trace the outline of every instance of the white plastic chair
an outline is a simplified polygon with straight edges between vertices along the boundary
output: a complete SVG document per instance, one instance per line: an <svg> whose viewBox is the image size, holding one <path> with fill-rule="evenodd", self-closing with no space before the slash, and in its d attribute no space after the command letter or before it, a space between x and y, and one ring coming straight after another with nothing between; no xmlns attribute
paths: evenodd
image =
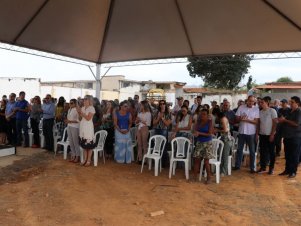
<svg viewBox="0 0 301 226"><path fill-rule="evenodd" d="M148 150L146 154L143 157L141 169L141 173L142 173L145 160L147 157L149 160L149 170L151 170L152 161L151 160L153 159L155 163L154 172L155 176L158 176L159 166L160 168L160 173L162 169L162 165L161 160L163 154L164 148L166 144L166 139L164 136L160 135L154 135L149 139Z"/></svg>
<svg viewBox="0 0 301 226"><path fill-rule="evenodd" d="M134 127L130 128L131 141L130 139L129 144L130 145L132 146L132 151L131 155L132 161L135 161L134 154L134 149L137 145L137 127Z"/></svg>
<svg viewBox="0 0 301 226"><path fill-rule="evenodd" d="M235 145L235 139L232 135L230 139L230 140L232 144L231 145L230 151L231 149L231 155L228 156L228 175L231 175L232 173L232 165L234 165L235 164L233 160L234 160L233 156L233 152L236 152Z"/></svg>
<svg viewBox="0 0 301 226"><path fill-rule="evenodd" d="M101 131L96 132L94 136L94 139L96 142L98 138L97 146L93 149L94 165L95 166L97 166L98 162L98 156L100 156L102 154L104 165L105 163L105 155L104 150L105 142L108 132L104 130L99 130Z"/></svg>
<svg viewBox="0 0 301 226"><path fill-rule="evenodd" d="M209 164L214 165L216 170L216 183L220 183L220 167L221 161L224 145L224 143L220 140L216 139L212 139L213 153L214 158L213 159L209 159ZM204 158L201 162L200 173L199 177L199 181L201 181L203 169L204 167Z"/></svg>
<svg viewBox="0 0 301 226"><path fill-rule="evenodd" d="M66 127L63 132L63 136L61 140L62 141L57 142L54 149L55 149L55 156L57 152L57 145L62 145L63 147L64 159L67 159L67 154L68 146L70 145L69 142L67 132L67 127Z"/></svg>
<svg viewBox="0 0 301 226"><path fill-rule="evenodd" d="M244 161L245 165L247 165L247 159L246 157L250 155L250 153L248 145L245 144L243 149L243 153ZM255 156L254 161L255 169L254 168L255 172L257 168L256 160L257 162L257 157L259 150L259 143L258 141L256 147L255 152Z"/></svg>
<svg viewBox="0 0 301 226"><path fill-rule="evenodd" d="M189 139L184 137L175 137L171 142L171 147L172 147L170 163L169 178L171 178L171 174L175 175L175 170L177 161L178 162L184 162L185 166L185 172L186 180L190 179L189 178L189 160L190 156L189 152L192 150L190 149L191 143Z"/></svg>

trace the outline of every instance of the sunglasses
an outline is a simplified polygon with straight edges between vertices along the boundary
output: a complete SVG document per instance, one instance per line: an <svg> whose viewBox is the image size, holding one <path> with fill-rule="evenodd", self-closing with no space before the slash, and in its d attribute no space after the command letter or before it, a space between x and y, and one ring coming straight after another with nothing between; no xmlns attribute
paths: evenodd
<svg viewBox="0 0 301 226"><path fill-rule="evenodd" d="M70 104L74 104L74 102L70 102Z"/></svg>
<svg viewBox="0 0 301 226"><path fill-rule="evenodd" d="M164 103L160 103L160 105L167 105Z"/></svg>

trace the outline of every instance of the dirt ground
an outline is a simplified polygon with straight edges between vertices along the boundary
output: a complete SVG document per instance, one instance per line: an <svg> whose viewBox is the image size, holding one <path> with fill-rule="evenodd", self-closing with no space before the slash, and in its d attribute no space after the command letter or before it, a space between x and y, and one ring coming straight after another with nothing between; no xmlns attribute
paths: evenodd
<svg viewBox="0 0 301 226"><path fill-rule="evenodd" d="M174 178L168 180L168 170L164 169L158 177L153 177L153 172L146 169L141 175L140 166L134 163L129 165L116 164L112 161L107 161L105 165L101 162L97 167L83 167L63 160L61 154L54 159L52 154L41 152L27 156L23 156L10 165L0 168L0 225L11 226L15 225L27 226L76 225L80 226L109 225L205 225L301 225L301 176L299 175L294 179L289 179L276 175L283 170L284 158L278 158L276 165L276 171L274 176L249 174L247 168L243 168L240 172L233 172L232 176L222 177L220 184L188 183L184 178L184 170L177 170ZM162 215L151 217L151 212L164 211ZM28 150L20 150L24 153Z"/></svg>

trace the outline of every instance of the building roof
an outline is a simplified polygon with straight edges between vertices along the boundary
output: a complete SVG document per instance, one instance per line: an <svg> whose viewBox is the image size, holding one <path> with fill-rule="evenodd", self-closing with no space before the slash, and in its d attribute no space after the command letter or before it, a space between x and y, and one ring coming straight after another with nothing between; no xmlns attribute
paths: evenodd
<svg viewBox="0 0 301 226"><path fill-rule="evenodd" d="M230 94L234 93L234 91L233 90L229 90L217 89L201 87L202 88L190 87L184 87L183 90L185 93L192 93L209 94L217 94L215 93L222 94ZM236 94L237 93L246 93L246 91L235 91Z"/></svg>
<svg viewBox="0 0 301 226"><path fill-rule="evenodd" d="M256 86L257 89L301 89L301 82L299 81L297 82L276 82L266 83L263 85Z"/></svg>

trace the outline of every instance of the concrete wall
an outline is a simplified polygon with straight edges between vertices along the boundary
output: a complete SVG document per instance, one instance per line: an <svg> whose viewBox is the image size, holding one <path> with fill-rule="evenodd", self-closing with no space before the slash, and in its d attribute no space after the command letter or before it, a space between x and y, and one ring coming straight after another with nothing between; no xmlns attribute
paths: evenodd
<svg viewBox="0 0 301 226"><path fill-rule="evenodd" d="M108 90L110 91L119 90L120 86L119 80L124 80L125 78L125 76L104 76L103 78L102 76L101 83L101 90Z"/></svg>
<svg viewBox="0 0 301 226"><path fill-rule="evenodd" d="M90 95L95 96L95 90L89 89L71 88L66 87L48 86L41 86L41 97L45 97L47 93L48 94L51 94L52 97L58 98L61 96L63 96L66 100L68 103L70 99L74 98L83 97L86 95Z"/></svg>

